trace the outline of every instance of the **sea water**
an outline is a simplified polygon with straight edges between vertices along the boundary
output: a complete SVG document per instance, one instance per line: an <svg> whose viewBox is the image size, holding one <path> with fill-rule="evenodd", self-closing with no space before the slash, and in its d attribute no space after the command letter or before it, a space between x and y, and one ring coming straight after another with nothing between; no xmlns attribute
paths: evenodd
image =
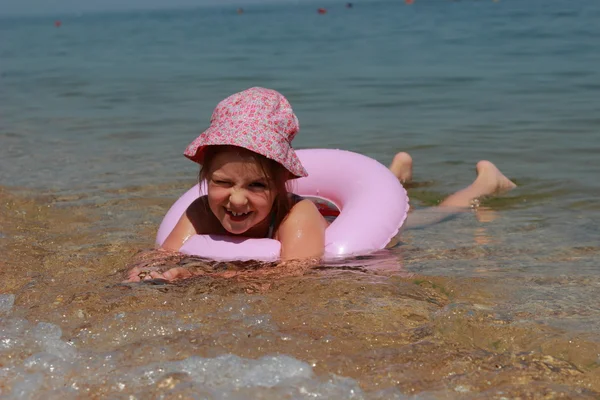
<svg viewBox="0 0 600 400"><path fill-rule="evenodd" d="M592 1L420 1L408 5L401 1L357 2L350 9L342 2L245 5L241 16L233 5L186 9L1 18L0 23L0 307L0 394L7 398L177 398L497 398L558 396L596 398L600 392L599 302L600 142L599 5ZM180 155L187 144L207 127L213 107L225 96L252 86L274 87L288 97L300 119L301 131L294 142L297 148L322 147L354 150L388 163L397 151L409 151L415 162L414 183L408 187L413 209L425 209L473 180L475 162L488 158L520 186L516 190L439 224L403 232L401 245L386 253L323 265L301 276L236 281L214 278L198 279L177 285L120 285L122 273L136 251L151 247L156 228L170 204L194 182L198 168Z"/></svg>

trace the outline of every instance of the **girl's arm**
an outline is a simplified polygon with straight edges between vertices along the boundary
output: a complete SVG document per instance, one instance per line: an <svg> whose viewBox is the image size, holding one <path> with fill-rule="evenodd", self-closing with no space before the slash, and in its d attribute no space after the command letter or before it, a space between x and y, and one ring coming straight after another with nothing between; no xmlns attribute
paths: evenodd
<svg viewBox="0 0 600 400"><path fill-rule="evenodd" d="M196 234L201 234L209 223L209 216L207 212L208 208L205 197L201 197L190 204L186 211L179 220L172 231L165 240L161 246L161 249L173 251L179 251L187 239Z"/></svg>
<svg viewBox="0 0 600 400"><path fill-rule="evenodd" d="M302 200L295 205L279 227L275 238L281 242L281 259L284 263L279 266L286 266L287 270L275 269L272 274L281 275L294 275L308 268L320 259L324 253L325 241L325 230L328 224L316 207L310 200ZM194 226L204 207L200 203L200 207L190 208L181 218L172 232L166 239L161 248L165 250L178 251L190 235L194 235L202 230L199 226ZM127 282L138 282L145 279L159 279L170 281L184 279L194 276L192 272L182 267L175 267L164 272L150 271L145 276L140 276L141 269L135 268L129 272ZM264 271L257 271L257 275L264 277ZM300 260L304 262L285 262L290 260Z"/></svg>
<svg viewBox="0 0 600 400"><path fill-rule="evenodd" d="M327 223L318 210L314 203L309 200L302 200L294 206L279 227L276 237L281 243L281 260L318 259L322 257L324 253L325 241L325 231Z"/></svg>
<svg viewBox="0 0 600 400"><path fill-rule="evenodd" d="M165 240L159 249L153 251L158 259L163 258L162 254L171 254L178 253L185 241L195 234L202 231L202 225L207 223L205 220L207 207L204 198L200 198L191 204L183 215L182 215L174 228ZM140 265L136 265L127 272L125 282L138 282L142 280L153 279L173 280L178 279L184 279L192 276L192 273L183 268L179 267L172 268L162 273L156 268Z"/></svg>
<svg viewBox="0 0 600 400"><path fill-rule="evenodd" d="M181 217L174 228L165 240L161 246L161 249L173 251L178 251L183 245L187 239L196 233L196 230L189 218L186 211Z"/></svg>
<svg viewBox="0 0 600 400"><path fill-rule="evenodd" d="M309 200L302 200L295 205L280 225L275 238L281 242L281 260L319 258L323 255L325 243L325 231L327 223L318 210L314 203ZM194 202L182 216L161 247L166 250L178 251L189 237L201 232L200 222L209 218L205 215L201 215L204 204Z"/></svg>

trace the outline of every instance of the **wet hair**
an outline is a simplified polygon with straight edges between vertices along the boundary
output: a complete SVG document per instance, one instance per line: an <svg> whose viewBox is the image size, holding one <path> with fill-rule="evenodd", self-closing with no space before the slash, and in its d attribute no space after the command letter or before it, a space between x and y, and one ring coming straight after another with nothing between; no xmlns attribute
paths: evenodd
<svg viewBox="0 0 600 400"><path fill-rule="evenodd" d="M219 154L226 151L249 155L256 163L276 194L271 212L275 215L274 231L276 231L281 223L289 213L293 205L292 201L289 195L290 190L289 183L290 172L287 169L277 162L262 155L240 147L224 145L209 145L204 151L202 166L199 172L198 182L207 181L211 172L211 167L215 157Z"/></svg>

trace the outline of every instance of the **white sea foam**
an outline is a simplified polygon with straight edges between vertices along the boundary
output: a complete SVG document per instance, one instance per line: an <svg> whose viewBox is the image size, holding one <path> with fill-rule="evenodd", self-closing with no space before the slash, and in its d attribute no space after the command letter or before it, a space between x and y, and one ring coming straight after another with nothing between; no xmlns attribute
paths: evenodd
<svg viewBox="0 0 600 400"><path fill-rule="evenodd" d="M93 345L95 341L103 340L107 337L111 337L111 343L116 346L120 346L143 339L175 335L177 332L190 331L195 329L200 325L187 323L173 323L177 314L173 311L162 311L144 310L143 312L135 313L119 313L108 317L103 321L94 326L82 330L72 339L77 343Z"/></svg>
<svg viewBox="0 0 600 400"><path fill-rule="evenodd" d="M15 299L13 294L0 294L0 313L7 313L11 311L14 304Z"/></svg>
<svg viewBox="0 0 600 400"><path fill-rule="evenodd" d="M105 390L112 396L127 396L133 399L149 398L157 393L162 393L169 398L181 395L210 399L245 399L249 398L272 399L327 399L331 398L364 399L365 395L355 380L337 376L317 377L309 364L287 355L277 354L254 359L243 358L232 354L225 354L212 358L193 356L177 361L155 362L140 366L133 366L124 351L98 352L79 350L75 341L64 341L60 327L47 322L34 323L8 315L0 320L0 363L4 366L0 371L0 377L6 389L0 394L7 399L65 399L85 397L90 390ZM116 314L95 328L97 334L109 335L128 327L126 314ZM236 309L234 318L253 325L269 326L268 316L250 317ZM142 335L151 336L161 335L166 332L164 326L151 329L152 325L156 326L156 319L149 319L148 325L139 326ZM5 295L1 299L5 311L11 308L7 304L14 300ZM157 349L158 359L167 359L171 354L167 351ZM114 339L121 344L127 342L126 335ZM174 317L156 311L155 317ZM173 333L177 328L170 328L169 333Z"/></svg>

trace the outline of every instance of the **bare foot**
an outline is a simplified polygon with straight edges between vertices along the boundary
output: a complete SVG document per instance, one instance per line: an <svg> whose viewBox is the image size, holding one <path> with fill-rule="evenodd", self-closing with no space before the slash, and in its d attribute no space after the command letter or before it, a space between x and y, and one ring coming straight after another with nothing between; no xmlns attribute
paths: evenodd
<svg viewBox="0 0 600 400"><path fill-rule="evenodd" d="M399 180L402 183L410 182L412 179L413 168L412 167L413 163L412 158L408 153L404 152L398 152L395 156L392 162L389 167L390 170Z"/></svg>
<svg viewBox="0 0 600 400"><path fill-rule="evenodd" d="M478 162L476 166L477 172L477 177L473 183L467 187L447 197L439 206L442 207L463 208L472 207L478 203L478 199L514 189L517 185L510 181L493 163L483 160Z"/></svg>
<svg viewBox="0 0 600 400"><path fill-rule="evenodd" d="M481 195L484 196L491 195L512 190L518 186L511 181L492 163L486 160L482 160L477 163L476 167L477 173L477 177L472 186L478 186L482 192Z"/></svg>

